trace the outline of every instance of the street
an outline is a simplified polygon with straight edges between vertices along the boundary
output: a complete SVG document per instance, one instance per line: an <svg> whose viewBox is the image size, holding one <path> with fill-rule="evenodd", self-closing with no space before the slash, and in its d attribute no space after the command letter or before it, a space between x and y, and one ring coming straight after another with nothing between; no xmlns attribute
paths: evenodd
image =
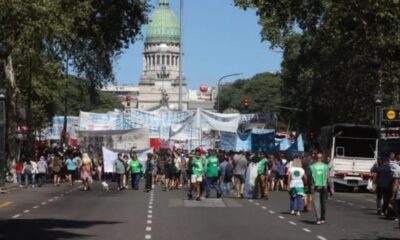
<svg viewBox="0 0 400 240"><path fill-rule="evenodd" d="M116 187L112 183L110 191L105 191L98 182L91 191L83 192L78 185L73 188L64 185L59 188L48 185L41 188L14 190L0 196L0 239L8 240L15 239L120 239L203 239L341 239L345 240L384 239L400 239L400 231L394 221L375 215L374 195L366 193L338 193L328 201L327 224L318 226L314 224L315 219L312 212L294 216L288 214L288 194L284 192L272 192L268 201L231 198L218 199L210 198L200 202L186 200L186 191L176 191L166 192L158 185L153 192L116 191Z"/></svg>

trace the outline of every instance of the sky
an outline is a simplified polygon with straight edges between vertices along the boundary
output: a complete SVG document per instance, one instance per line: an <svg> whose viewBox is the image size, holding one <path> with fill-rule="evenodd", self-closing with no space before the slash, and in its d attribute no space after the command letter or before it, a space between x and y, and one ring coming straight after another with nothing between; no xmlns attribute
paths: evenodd
<svg viewBox="0 0 400 240"><path fill-rule="evenodd" d="M282 53L269 50L269 42L261 42L261 27L258 23L258 18L253 10L244 11L233 4L233 0L184 0L184 23L183 32L184 36L183 43L185 55L184 60L184 72L190 89L198 89L202 83L214 87L220 77L234 73L243 73L243 75L225 79L224 82L230 82L240 78L249 78L260 72L276 72L280 70L280 64L282 60ZM144 46L144 41L138 40L116 60L114 72L118 84L138 84L142 70L142 54ZM170 5L179 19L179 0L170 0ZM151 0L152 6L158 6L158 0ZM147 26L143 26L142 33L145 36Z"/></svg>

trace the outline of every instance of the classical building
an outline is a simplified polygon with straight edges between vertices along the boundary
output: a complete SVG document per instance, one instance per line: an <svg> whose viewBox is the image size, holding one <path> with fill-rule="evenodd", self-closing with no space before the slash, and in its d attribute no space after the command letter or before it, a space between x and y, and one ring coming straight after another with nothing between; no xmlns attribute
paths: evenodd
<svg viewBox="0 0 400 240"><path fill-rule="evenodd" d="M169 109L178 109L179 103L179 80L180 52L180 25L178 20L174 13L171 9L168 0L160 0L158 8L154 12L148 26L145 38L143 57L143 70L139 84L138 109L151 110L160 106L160 103L167 104ZM188 108L188 92L186 80L183 76L182 89L182 107L184 111Z"/></svg>

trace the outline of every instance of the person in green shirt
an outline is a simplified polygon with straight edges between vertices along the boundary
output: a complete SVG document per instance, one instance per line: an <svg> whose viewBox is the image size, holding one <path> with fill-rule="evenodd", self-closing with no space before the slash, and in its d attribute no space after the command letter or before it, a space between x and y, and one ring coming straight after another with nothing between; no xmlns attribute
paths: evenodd
<svg viewBox="0 0 400 240"><path fill-rule="evenodd" d="M201 183L202 183L205 171L204 160L202 156L201 155L201 151L200 149L196 149L195 154L192 159L191 164L191 173L192 171L191 179L191 183L197 194L196 199L196 200L200 201L201 199ZM191 191L189 194L189 199L191 199Z"/></svg>
<svg viewBox="0 0 400 240"><path fill-rule="evenodd" d="M131 155L131 159L128 163L128 169L130 170L131 174L131 179L132 189L137 191L138 189L139 191L139 185L140 179L142 172L142 165L137 156L136 152L132 152Z"/></svg>
<svg viewBox="0 0 400 240"><path fill-rule="evenodd" d="M260 152L259 154L259 158L262 159L258 162L257 177L257 182L258 184L261 197L261 199L265 199L268 200L268 188L267 183L268 163L269 161L264 152Z"/></svg>
<svg viewBox="0 0 400 240"><path fill-rule="evenodd" d="M310 167L312 186L313 191L312 196L314 208L316 216L316 225L324 224L326 220L325 218L326 212L326 203L328 191L327 190L328 184L331 186L333 185L329 176L329 169L327 164L323 162L323 155L318 152L316 162L311 165ZM331 187L331 194L335 194L333 188Z"/></svg>
<svg viewBox="0 0 400 240"><path fill-rule="evenodd" d="M221 197L222 193L219 182L219 161L216 155L216 154L215 150L210 150L208 158L206 160L206 179L205 183L206 193L206 198L210 197L211 188L214 187L216 191L217 195L217 199Z"/></svg>

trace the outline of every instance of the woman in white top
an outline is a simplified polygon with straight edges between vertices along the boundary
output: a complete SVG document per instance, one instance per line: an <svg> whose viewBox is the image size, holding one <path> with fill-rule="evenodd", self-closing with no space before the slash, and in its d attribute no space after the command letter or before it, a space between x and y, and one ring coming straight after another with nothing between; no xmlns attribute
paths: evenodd
<svg viewBox="0 0 400 240"><path fill-rule="evenodd" d="M292 165L288 170L289 193L290 195L290 213L294 215L295 214L299 216L302 208L302 205L304 193L304 182L306 182L306 177L304 169L302 168L302 164L300 159L296 157L293 161Z"/></svg>

